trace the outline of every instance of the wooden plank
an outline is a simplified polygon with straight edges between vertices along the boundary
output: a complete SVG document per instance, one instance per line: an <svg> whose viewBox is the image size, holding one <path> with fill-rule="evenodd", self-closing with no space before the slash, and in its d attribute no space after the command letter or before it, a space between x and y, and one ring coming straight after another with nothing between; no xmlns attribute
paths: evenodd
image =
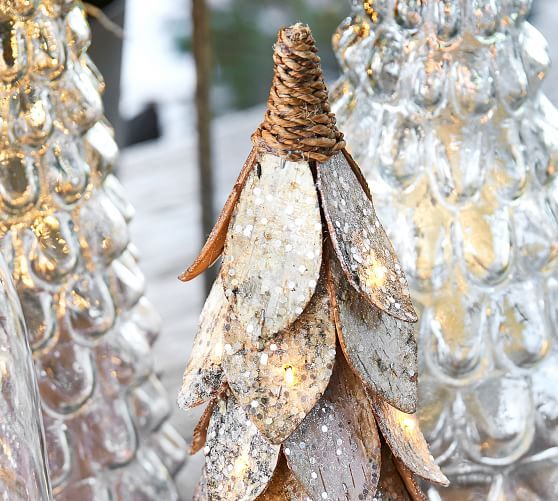
<svg viewBox="0 0 558 501"><path fill-rule="evenodd" d="M222 368L223 344L223 335L226 324L226 317L228 309L228 303L224 295L222 283L218 277L212 288L201 313L198 330L195 337L190 359L184 373L182 386L177 401L178 405L185 410L201 404L217 394L223 384L224 374Z"/></svg>
<svg viewBox="0 0 558 501"><path fill-rule="evenodd" d="M426 480L445 486L449 485L449 482L436 463L430 453L425 439L420 430L418 419L415 415L403 413L386 402L379 396L370 394L376 420L384 438L395 456L412 473Z"/></svg>
<svg viewBox="0 0 558 501"><path fill-rule="evenodd" d="M214 501L226 501L235 500L244 501L253 500L264 491L271 479L276 466L281 446L270 444L259 432L255 425L250 421L240 405L235 400L231 393L218 401L210 421L207 433L207 441L204 450L206 461L205 466L208 498Z"/></svg>
<svg viewBox="0 0 558 501"><path fill-rule="evenodd" d="M244 187L245 183L256 162L256 150L253 149L245 163L233 188L205 244L199 254L188 268L179 278L181 281L189 281L201 274L217 260L222 254L224 247L227 233L233 212Z"/></svg>
<svg viewBox="0 0 558 501"><path fill-rule="evenodd" d="M342 355L338 354L337 361L330 384L324 396L293 434L285 442L284 449L289 467L312 499L371 499L376 490L380 473L380 440L371 408L371 404L363 386L348 366Z"/></svg>
<svg viewBox="0 0 558 501"><path fill-rule="evenodd" d="M316 291L307 308L295 322L269 340L253 340L239 324L238 320L231 320L230 327L225 333L225 350L223 365L227 381L236 398L263 435L273 443L280 444L292 433L321 397L327 388L335 361L336 347L336 333L328 295L321 277Z"/></svg>
<svg viewBox="0 0 558 501"><path fill-rule="evenodd" d="M294 322L306 307L314 292L319 277L322 257L322 227L318 199L312 174L307 162L289 162L273 155L265 154L256 169L252 170L236 207L227 236L221 275L231 310L246 333L254 339L271 337Z"/></svg>
<svg viewBox="0 0 558 501"><path fill-rule="evenodd" d="M334 249L349 283L375 306L394 317L407 322L415 322L418 318L412 304L408 287L404 274L392 245L378 219L372 202L363 189L342 151L323 163L317 163L317 184L325 217Z"/></svg>
<svg viewBox="0 0 558 501"><path fill-rule="evenodd" d="M405 412L412 413L416 411L417 399L417 375L418 371L417 352L417 344L414 333L413 325L389 316L367 302L363 302L361 297L346 281L335 256L330 250L328 254L329 270L327 281L334 312L334 316L341 346L347 360L352 368L365 384L388 401L392 405Z"/></svg>

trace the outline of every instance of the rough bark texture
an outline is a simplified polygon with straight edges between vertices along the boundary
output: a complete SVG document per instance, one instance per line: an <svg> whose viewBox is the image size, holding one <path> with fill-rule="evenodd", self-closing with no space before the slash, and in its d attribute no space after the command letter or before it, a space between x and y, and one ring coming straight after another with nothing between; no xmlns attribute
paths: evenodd
<svg viewBox="0 0 558 501"><path fill-rule="evenodd" d="M317 184L321 197L322 205L335 252L338 256L342 267L351 285L374 305L394 317L407 322L418 320L412 304L406 280L392 245L378 219L372 203L363 189L343 153L338 153L325 162L317 164Z"/></svg>
<svg viewBox="0 0 558 501"><path fill-rule="evenodd" d="M221 275L231 310L248 336L254 339L269 338L293 323L306 307L314 292L320 273L322 250L322 228L317 194L311 171L307 162L289 162L272 155L264 155L256 169L252 170L234 212L227 238Z"/></svg>
<svg viewBox="0 0 558 501"><path fill-rule="evenodd" d="M417 401L417 347L413 325L390 316L366 302L361 297L347 282L333 253L328 251L330 273L328 277L328 286L334 307L333 309L340 343L349 364L363 381L368 386L394 406L407 413L415 413Z"/></svg>
<svg viewBox="0 0 558 501"><path fill-rule="evenodd" d="M371 394L373 407L377 422L382 434L393 453L412 473L427 480L444 486L450 484L443 474L430 453L426 442L420 430L416 415L406 414L391 406L379 396Z"/></svg>
<svg viewBox="0 0 558 501"><path fill-rule="evenodd" d="M271 444L262 436L232 395L228 394L217 402L208 428L206 446L204 450L206 457L205 467L208 497L213 501L228 501L232 500L245 501L252 500L262 493L270 481L276 466L281 446Z"/></svg>
<svg viewBox="0 0 558 501"><path fill-rule="evenodd" d="M257 499L257 501L306 501L310 500L302 484L298 481L289 468L285 456L281 454L275 471L271 481L267 488Z"/></svg>
<svg viewBox="0 0 558 501"><path fill-rule="evenodd" d="M380 441L370 403L363 386L350 369L342 355L338 355L336 364L330 384L324 396L298 428L285 443L284 450L290 468L313 499L356 499L372 497L377 487L380 473Z"/></svg>
<svg viewBox="0 0 558 501"><path fill-rule="evenodd" d="M222 386L224 375L221 364L222 360L224 343L223 338L226 322L228 304L224 295L222 283L218 277L212 288L201 313L198 331L195 338L190 359L184 373L182 386L177 401L180 408L187 409L197 406L214 396Z"/></svg>
<svg viewBox="0 0 558 501"><path fill-rule="evenodd" d="M293 324L276 335L270 340L253 342L236 320L231 320L229 328L225 333L225 351L223 365L227 381L237 400L264 436L273 443L280 444L292 433L321 397L327 388L335 360L336 346L336 334L328 295L322 277L314 295L306 309Z"/></svg>

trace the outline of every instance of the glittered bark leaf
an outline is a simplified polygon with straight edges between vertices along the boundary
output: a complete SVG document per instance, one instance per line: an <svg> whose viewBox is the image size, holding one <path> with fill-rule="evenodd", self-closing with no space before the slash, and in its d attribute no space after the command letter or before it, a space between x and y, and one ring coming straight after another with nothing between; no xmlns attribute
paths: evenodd
<svg viewBox="0 0 558 501"><path fill-rule="evenodd" d="M224 295L222 283L219 277L214 283L201 314L198 331L195 337L191 356L183 377L182 387L177 400L178 405L184 409L192 408L208 400L218 392L222 385L224 375L221 365L223 350L223 332L225 328L228 303Z"/></svg>
<svg viewBox="0 0 558 501"><path fill-rule="evenodd" d="M347 365L342 355L338 355L330 385L322 398L293 434L285 442L284 449L289 467L313 499L370 499L376 490L380 472L380 441L370 403L363 386Z"/></svg>
<svg viewBox="0 0 558 501"><path fill-rule="evenodd" d="M285 457L281 454L276 468L271 481L267 488L257 499L259 501L307 501L310 499L306 493L302 485L291 472L287 464Z"/></svg>
<svg viewBox="0 0 558 501"><path fill-rule="evenodd" d="M256 148L252 150L242 169L236 182L219 216L215 225L201 251L192 264L179 278L183 281L189 281L201 274L215 262L222 254L230 221L234 210L248 177L253 168L256 163Z"/></svg>
<svg viewBox="0 0 558 501"><path fill-rule="evenodd" d="M371 394L371 401L378 425L386 441L396 458L414 474L429 481L446 486L450 484L430 454L425 438L420 430L418 420L415 415L403 413L390 405L377 395Z"/></svg>
<svg viewBox="0 0 558 501"><path fill-rule="evenodd" d="M380 478L377 491L374 498L375 501L409 501L412 499L409 494L405 485L394 462L394 458L389 448L386 444L382 444L381 467Z"/></svg>
<svg viewBox="0 0 558 501"><path fill-rule="evenodd" d="M367 302L363 302L361 296L347 283L334 256L329 261L328 288L333 306L334 316L341 346L349 364L363 381L367 385L398 409L410 413L415 412L417 403L417 345L412 324L391 317Z"/></svg>
<svg viewBox="0 0 558 501"><path fill-rule="evenodd" d="M203 448L206 442L207 435L207 431L211 417L213 413L216 401L212 399L207 405L195 428L194 428L192 441L189 453L193 455Z"/></svg>
<svg viewBox="0 0 558 501"><path fill-rule="evenodd" d="M409 322L417 321L417 316L412 304L405 276L392 246L376 215L373 204L364 191L343 154L339 153L325 162L317 164L317 183L325 216L335 251L350 284L367 298L377 307L394 317Z"/></svg>
<svg viewBox="0 0 558 501"><path fill-rule="evenodd" d="M269 340L255 339L240 326L237 320L231 320L229 330L225 332L225 350L223 365L227 381L236 398L263 435L273 443L280 444L289 436L312 409L327 388L335 360L336 346L336 335L329 298L321 277L315 293L302 315L286 329L281 331Z"/></svg>
<svg viewBox="0 0 558 501"><path fill-rule="evenodd" d="M225 395L216 405L208 427L206 447L203 449L206 457L207 486L208 498L214 501L228 501L232 500L245 501L253 500L264 491L272 476L277 463L280 450L280 446L269 443L259 432L255 425L250 421L240 405L235 400L232 395Z"/></svg>
<svg viewBox="0 0 558 501"><path fill-rule="evenodd" d="M299 317L313 295L320 272L322 252L322 229L316 189L308 162L288 162L276 156L265 154L256 168L251 172L233 215L227 237L221 274L231 310L246 333L268 338L287 327Z"/></svg>

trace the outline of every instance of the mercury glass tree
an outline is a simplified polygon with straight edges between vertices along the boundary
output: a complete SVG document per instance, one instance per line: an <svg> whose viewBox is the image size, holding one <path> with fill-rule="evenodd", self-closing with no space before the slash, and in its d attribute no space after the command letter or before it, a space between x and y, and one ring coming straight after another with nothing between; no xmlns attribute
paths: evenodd
<svg viewBox="0 0 558 501"><path fill-rule="evenodd" d="M531 0L354 0L352 16L343 21L332 40L344 73L334 89L334 108L350 148L370 184L379 213L405 269L420 315L419 412L422 426L436 458L452 482L450 489L436 489L444 499L558 499L558 359L554 343L556 339L558 278L556 270L558 251L558 113L539 89L550 65L544 39L526 20Z"/></svg>
<svg viewBox="0 0 558 501"><path fill-rule="evenodd" d="M183 441L166 421L170 409L164 391L153 370L151 347L159 327L159 319L143 295L144 282L133 246L129 243L128 224L133 212L122 196L122 187L110 172L118 152L111 129L104 119L100 93L105 85L86 53L91 36L81 3L67 0L1 0L0 5L0 93L1 97L0 176L0 246L12 273L27 325L41 399L51 481L56 499L172 500L178 497L170 474L178 469L183 460Z"/></svg>

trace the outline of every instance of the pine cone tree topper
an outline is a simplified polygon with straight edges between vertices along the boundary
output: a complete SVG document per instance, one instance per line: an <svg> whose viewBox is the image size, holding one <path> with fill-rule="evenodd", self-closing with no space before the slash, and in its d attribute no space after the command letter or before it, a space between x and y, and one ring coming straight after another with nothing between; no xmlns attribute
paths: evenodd
<svg viewBox="0 0 558 501"><path fill-rule="evenodd" d="M370 193L357 165L345 150L342 134L337 130L329 105L314 41L308 27L298 24L280 31L274 54L275 74L264 121L253 137L254 147L201 254L180 279L191 280L224 254L220 274L206 303L178 402L185 409L210 401L196 433L193 451L200 448L205 435L206 464L199 492L200 499L281 499L277 484L286 483L283 499L367 498L391 489L417 496L415 476L444 485L448 482L434 463L413 414L416 408L417 352L412 323L417 320L405 278L392 247L375 214ZM384 441L393 450L395 467L382 464Z"/></svg>

